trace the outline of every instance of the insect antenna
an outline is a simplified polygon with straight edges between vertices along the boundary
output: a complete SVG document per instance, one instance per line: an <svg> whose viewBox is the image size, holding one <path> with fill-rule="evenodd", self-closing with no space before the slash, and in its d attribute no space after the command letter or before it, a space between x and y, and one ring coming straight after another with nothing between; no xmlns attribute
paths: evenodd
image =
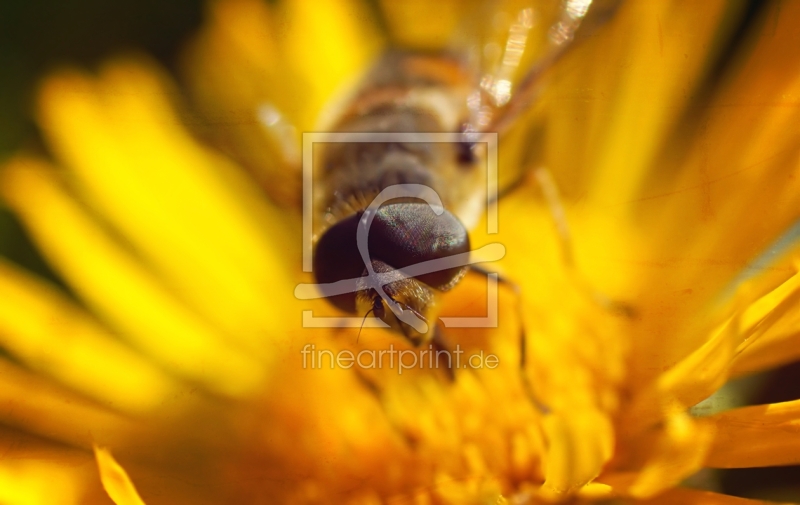
<svg viewBox="0 0 800 505"><path fill-rule="evenodd" d="M361 332L363 329L366 320L369 315L374 312L374 308L370 308L364 316L358 333L357 336L356 344L358 344L360 337Z"/></svg>

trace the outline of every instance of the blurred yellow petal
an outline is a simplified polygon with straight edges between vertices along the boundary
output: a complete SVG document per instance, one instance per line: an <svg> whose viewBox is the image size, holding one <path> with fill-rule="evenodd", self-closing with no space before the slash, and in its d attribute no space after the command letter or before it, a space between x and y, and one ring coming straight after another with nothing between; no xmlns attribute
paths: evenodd
<svg viewBox="0 0 800 505"><path fill-rule="evenodd" d="M226 395L241 395L252 391L263 379L263 371L259 363L243 353L233 349L208 328L203 320L185 307L110 236L79 207L56 181L54 170L38 160L17 158L4 172L0 184L1 194L26 223L44 251L81 293L96 310L112 321L140 346L167 367L192 379L205 384L212 390ZM59 227L51 226L58 221Z"/></svg>
<svg viewBox="0 0 800 505"><path fill-rule="evenodd" d="M568 414L546 416L543 421L545 433L549 441L549 448L544 462L546 479L542 491L558 496L574 492L598 476L603 466L613 456L613 430L609 419L598 412L575 409Z"/></svg>
<svg viewBox="0 0 800 505"><path fill-rule="evenodd" d="M270 4L257 0L218 0L209 3L209 23L190 45L183 58L183 71L190 76L189 87L202 116L198 129L253 174L268 195L278 202L294 208L300 208L300 133L318 128L320 110L344 84L353 80L376 55L380 42L368 8L357 0L305 2Z"/></svg>
<svg viewBox="0 0 800 505"><path fill-rule="evenodd" d="M476 8L475 3L468 3L463 0L443 0L435 2L430 2L423 0L408 0L400 2L389 0L381 0L380 4L385 13L392 42L404 47L427 50L439 50L452 44L455 33L466 7Z"/></svg>
<svg viewBox="0 0 800 505"><path fill-rule="evenodd" d="M664 493L652 499L634 502L641 505L671 505L675 504L688 505L777 505L776 502L768 502L760 500L755 500L743 498L705 491L681 488L675 488Z"/></svg>
<svg viewBox="0 0 800 505"><path fill-rule="evenodd" d="M30 368L51 377L111 408L136 413L151 410L177 391L176 383L164 373L117 341L86 314L49 286L26 275L0 259L0 298L4 301L0 307L0 346Z"/></svg>
<svg viewBox="0 0 800 505"><path fill-rule="evenodd" d="M235 170L218 156L204 149L189 136L171 107L168 87L160 81L157 71L144 61L121 61L107 66L100 79L95 80L74 72L58 73L46 81L40 94L40 118L48 139L66 168L77 179L80 197L114 226L170 283L180 296L194 303L195 309L252 351L264 354L263 332L268 328L279 333L286 302L276 299L266 303L273 288L291 289L289 274L269 267L285 254L276 244L286 242L279 218L253 196L251 188L235 180ZM273 234L272 244L265 238Z"/></svg>
<svg viewBox="0 0 800 505"><path fill-rule="evenodd" d="M284 99L289 86L289 79L284 75L274 27L274 15L268 3L251 0L223 0L208 2L207 7L209 20L188 50L186 70L193 73L192 91L198 94L200 106L205 108L208 114L212 111L221 112L226 105L254 120L256 116L252 107L262 101L278 102L283 107L290 105ZM292 120L297 120L293 107L283 113L289 113ZM240 77L236 72L244 74ZM212 65L217 71L211 70Z"/></svg>
<svg viewBox="0 0 800 505"><path fill-rule="evenodd" d="M3 456L0 460L0 502L4 505L84 505L97 502L89 500L91 495L87 491L95 485L97 480L87 454L58 445L49 445L19 432L13 433L0 427L0 452Z"/></svg>
<svg viewBox="0 0 800 505"><path fill-rule="evenodd" d="M0 464L0 503L7 505L49 505L55 503L62 505L81 504L80 493L80 485L67 469L69 462L57 461L44 462L20 462Z"/></svg>
<svg viewBox="0 0 800 505"><path fill-rule="evenodd" d="M104 488L116 505L145 505L126 472L113 457L108 449L102 448L95 446L94 450L102 484Z"/></svg>
<svg viewBox="0 0 800 505"><path fill-rule="evenodd" d="M309 128L313 123L301 124L301 120L308 121L303 109L306 105L301 98L309 93L306 85L288 71L278 42L279 24L271 7L265 2L257 0L221 0L208 3L208 22L184 53L183 72L188 75L189 90L202 118L195 128L234 157L245 168L251 172L267 194L275 201L293 207L300 207L301 177L298 160L300 147L298 127ZM263 116L263 111L269 111L274 122L284 117L287 124L268 127Z"/></svg>
<svg viewBox="0 0 800 505"><path fill-rule="evenodd" d="M359 75L376 56L381 45L370 20L370 14L365 5L354 0L319 0L314 2L287 2L280 4L284 22L288 28L281 38L281 50L286 53L288 67L294 69L302 80L310 86L310 93L301 98L307 112L312 117L316 117L338 89ZM302 126L314 124L302 121L299 125L302 131L309 131Z"/></svg>
<svg viewBox="0 0 800 505"><path fill-rule="evenodd" d="M800 464L800 400L789 402L740 408L714 415L707 419L713 423L715 438L706 462L708 466L722 468L736 468L790 465Z"/></svg>
<svg viewBox="0 0 800 505"><path fill-rule="evenodd" d="M95 440L118 442L141 432L143 427L130 418L108 410L85 398L37 375L14 365L5 360L0 360L0 402L3 424L37 435L77 447L90 447Z"/></svg>

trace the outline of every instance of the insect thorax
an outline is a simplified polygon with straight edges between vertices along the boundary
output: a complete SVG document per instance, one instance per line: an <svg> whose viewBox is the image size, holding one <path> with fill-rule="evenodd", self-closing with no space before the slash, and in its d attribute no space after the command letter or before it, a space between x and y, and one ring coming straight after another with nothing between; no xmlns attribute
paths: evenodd
<svg viewBox="0 0 800 505"><path fill-rule="evenodd" d="M475 222L480 195L485 194L482 184L485 178L482 158L463 155L472 153L462 144L451 142L412 142L385 137L390 133L458 133L469 120L467 98L470 88L470 77L454 59L441 56L421 55L391 52L387 54L368 75L329 130L338 133L356 132L375 135L374 140L368 135L360 137L359 142L323 142L314 146L314 200L315 236L342 219L366 208L378 193L387 187L398 184L416 184L426 186L436 191L445 207L456 215L469 227Z"/></svg>

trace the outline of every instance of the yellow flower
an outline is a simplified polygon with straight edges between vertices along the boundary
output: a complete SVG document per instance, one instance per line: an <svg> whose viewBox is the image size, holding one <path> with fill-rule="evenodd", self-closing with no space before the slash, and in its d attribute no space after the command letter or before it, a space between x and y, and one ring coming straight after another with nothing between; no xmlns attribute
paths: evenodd
<svg viewBox="0 0 800 505"><path fill-rule="evenodd" d="M185 55L185 72L195 106L188 109L168 76L146 57L114 59L94 75L70 68L46 77L38 94L37 118L51 156L21 152L0 171L0 193L69 287L69 293L6 261L0 262L0 406L0 503L132 503L529 503L567 499L586 501L618 498L646 503L751 503L678 485L701 468L773 466L799 461L800 401L747 407L701 417L688 410L720 388L728 379L794 361L800 355L794 306L800 294L795 222L800 217L797 122L800 87L796 2L773 4L746 55L722 80L713 80L709 60L739 11L719 0L699 3L666 0L625 3L614 19L560 64L532 112L501 152L500 166L519 166L519 148L536 143L535 161L550 168L561 191L575 242L576 264L589 285L634 307L634 316L621 316L592 301L562 262L551 216L531 183L500 201L500 235L473 232L473 246L500 241L509 252L497 267L521 286L523 322L519 320L516 294L501 288L499 328L470 328L447 334L468 353L494 353L501 364L495 369L457 370L454 382L440 370L308 368L301 350L308 344L331 351L409 347L394 335L366 329L357 344L354 332L303 328L301 314L310 306L291 296L302 275L298 176L278 153L291 136L265 130L255 114L263 104L273 104L298 131L309 131L335 91L358 74L382 46L365 4L347 0L289 1L274 5L254 0L216 0L210 4L208 23ZM453 30L461 4L441 1L420 15L417 3L385 3L389 33L406 44L435 47ZM446 310L470 314L485 309L485 286L470 278L445 298ZM544 411L527 397L521 381L519 334L524 325L528 340L527 373ZM334 314L318 302L315 312Z"/></svg>

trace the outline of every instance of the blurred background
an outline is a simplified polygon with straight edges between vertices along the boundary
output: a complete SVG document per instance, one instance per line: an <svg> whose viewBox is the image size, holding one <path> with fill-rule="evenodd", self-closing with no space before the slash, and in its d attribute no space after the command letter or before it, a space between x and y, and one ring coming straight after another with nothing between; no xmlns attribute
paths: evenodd
<svg viewBox="0 0 800 505"><path fill-rule="evenodd" d="M91 68L115 53L132 50L144 51L160 61L167 69L174 69L181 44L202 24L204 9L203 0L117 0L113 2L102 0L3 0L0 4L0 159L4 159L22 146L38 147L37 134L32 118L31 104L38 78L51 67L66 63ZM800 466L775 468L711 471L692 479L687 485L707 488L743 497L779 500L797 500L800 495ZM800 399L800 364L794 364L766 375L737 380L695 409L701 414L734 406ZM68 289L53 273L37 253L20 225L5 208L0 207L0 255L28 268ZM767 20L763 19L766 1L738 0L747 4L740 19L734 20L735 27L718 59L713 76L722 76L737 60L737 54L747 50L748 41Z"/></svg>
<svg viewBox="0 0 800 505"><path fill-rule="evenodd" d="M32 118L32 102L39 77L55 66L69 64L92 68L109 56L123 51L138 50L150 54L171 70L175 65L175 59L182 42L199 27L203 17L204 2L200 0L172 0L168 2L153 0L119 0L112 2L101 0L76 0L68 2L53 0L3 0L0 4L0 159L4 160L19 147L37 145L37 133ZM0 206L0 254L64 286L52 273L38 255L18 223L6 209Z"/></svg>

